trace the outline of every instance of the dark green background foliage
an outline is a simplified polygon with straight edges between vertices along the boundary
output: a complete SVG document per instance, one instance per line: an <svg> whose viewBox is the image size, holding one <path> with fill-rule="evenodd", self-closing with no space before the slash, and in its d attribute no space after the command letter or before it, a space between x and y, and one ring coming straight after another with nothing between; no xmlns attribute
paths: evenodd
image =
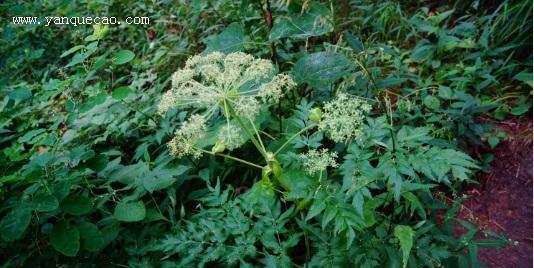
<svg viewBox="0 0 534 268"><path fill-rule="evenodd" d="M59 265L78 267L197 267L259 266L264 267L478 267L477 248L503 245L508 239L457 217L462 198L456 194L461 185L473 181L472 174L486 170L492 154L474 160L463 152L474 146L495 147L505 134L489 122L529 114L532 108L532 1L448 1L281 1L253 0L231 1L89 1L3 1L0 5L1 22L0 41L0 262L5 267L49 267ZM259 58L271 59L281 72L289 73L299 85L277 104L265 111L258 128L274 139L265 146L274 152L289 137L310 124L310 110L334 98L339 91L365 98L373 108L366 120L360 140L335 144L320 132L308 132L298 136L279 156L283 173L278 182L266 184L258 170L224 158L207 155L196 159L170 157L166 144L188 112L176 110L165 116L156 113L157 102L170 86L170 76L192 55L214 51L229 52L243 51ZM111 25L107 27L60 25L12 25L12 16L99 16L150 16L151 25ZM304 173L296 155L320 146L338 154L339 168L329 170L319 178ZM260 159L249 142L231 153L255 163ZM467 228L467 233L453 235L458 224Z"/></svg>

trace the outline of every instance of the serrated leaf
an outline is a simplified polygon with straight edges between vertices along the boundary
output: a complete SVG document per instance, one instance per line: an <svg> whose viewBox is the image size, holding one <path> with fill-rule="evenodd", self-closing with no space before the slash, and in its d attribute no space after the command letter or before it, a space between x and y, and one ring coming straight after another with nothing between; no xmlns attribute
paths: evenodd
<svg viewBox="0 0 534 268"><path fill-rule="evenodd" d="M314 217L321 213L326 207L326 205L324 202L317 200L315 200L310 208L306 217L306 221L309 220Z"/></svg>
<svg viewBox="0 0 534 268"><path fill-rule="evenodd" d="M134 202L122 202L118 204L115 208L114 215L117 220L127 222L133 222L140 221L144 219L146 215L146 209L144 203L141 201Z"/></svg>
<svg viewBox="0 0 534 268"><path fill-rule="evenodd" d="M50 243L54 249L66 256L76 256L80 248L80 235L78 230L76 227L72 226L66 221L62 220L54 224L54 226L50 235Z"/></svg>
<svg viewBox="0 0 534 268"><path fill-rule="evenodd" d="M121 65L129 62L134 59L135 55L132 51L128 50L120 50L113 54L113 55L111 59L112 64L117 65Z"/></svg>
<svg viewBox="0 0 534 268"><path fill-rule="evenodd" d="M394 230L394 233L395 237L399 239L400 244L403 257L403 267L406 267L407 265L411 249L413 245L413 238L415 233L410 226L401 225L397 225Z"/></svg>

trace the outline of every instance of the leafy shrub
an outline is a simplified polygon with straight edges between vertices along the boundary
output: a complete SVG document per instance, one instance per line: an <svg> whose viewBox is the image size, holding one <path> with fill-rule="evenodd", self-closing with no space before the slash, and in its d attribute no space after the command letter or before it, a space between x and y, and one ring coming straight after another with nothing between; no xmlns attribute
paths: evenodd
<svg viewBox="0 0 534 268"><path fill-rule="evenodd" d="M471 145L493 148L505 135L489 122L526 114L531 109L532 63L532 3L504 2L498 6L456 3L457 10L441 3L426 7L414 2L370 1L180 1L145 1L132 6L124 0L107 4L81 0L74 2L0 4L6 17L28 15L71 15L148 16L155 22L148 26L133 25L81 27L75 31L67 26L48 27L3 23L0 92L0 257L5 267L66 265L71 266L194 267L198 266L339 267L401 267L478 266L478 247L499 246L509 242L503 235L483 229L457 215L464 197L457 194L462 184L474 182L473 175L485 169L489 155L477 160L465 153ZM503 28L511 17L512 36ZM461 235L454 231L459 224L468 230Z"/></svg>

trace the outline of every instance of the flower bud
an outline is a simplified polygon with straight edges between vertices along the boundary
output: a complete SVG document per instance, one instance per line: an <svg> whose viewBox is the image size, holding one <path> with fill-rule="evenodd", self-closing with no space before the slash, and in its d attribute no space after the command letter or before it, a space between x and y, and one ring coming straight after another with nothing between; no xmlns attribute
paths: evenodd
<svg viewBox="0 0 534 268"><path fill-rule="evenodd" d="M311 110L311 113L308 118L309 118L309 120L317 124L320 124L321 120L321 118L322 112L320 108L315 108Z"/></svg>

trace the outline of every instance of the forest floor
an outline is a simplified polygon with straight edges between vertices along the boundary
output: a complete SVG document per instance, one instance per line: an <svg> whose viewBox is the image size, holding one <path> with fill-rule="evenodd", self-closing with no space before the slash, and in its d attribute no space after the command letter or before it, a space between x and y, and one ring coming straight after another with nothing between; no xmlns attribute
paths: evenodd
<svg viewBox="0 0 534 268"><path fill-rule="evenodd" d="M505 121L497 124L508 134L507 139L503 141L493 150L494 158L490 165L490 173L481 173L478 178L478 184L464 191L472 197L463 204L478 218L477 224L498 233L505 233L512 241L517 241L517 245L508 245L498 250L494 249L479 249L479 259L490 267L532 267L533 259L532 251L533 247L533 208L532 204L533 196L533 172L532 129L532 121L516 121Z"/></svg>

